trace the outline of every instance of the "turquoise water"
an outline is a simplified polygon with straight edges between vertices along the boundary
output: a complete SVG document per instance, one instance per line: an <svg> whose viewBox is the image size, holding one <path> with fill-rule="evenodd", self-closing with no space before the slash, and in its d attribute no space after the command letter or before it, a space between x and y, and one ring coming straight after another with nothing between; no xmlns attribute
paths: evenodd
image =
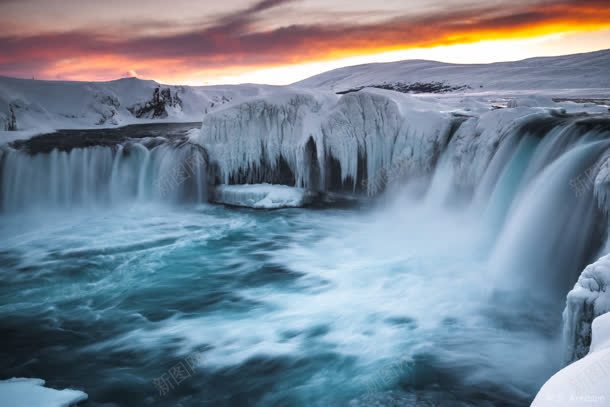
<svg viewBox="0 0 610 407"><path fill-rule="evenodd" d="M596 206L591 184L584 191L573 191L572 182L593 167L607 147L607 129L573 119L530 134L517 129L501 144L476 188L469 190L467 180L458 179L451 149L444 152L433 175L397 186L375 200L345 208L319 202L312 208L260 211L202 204L207 196L209 163L175 174L194 158L206 158L205 150L186 141L195 124L134 127L98 132L62 132L3 149L0 227L0 377L43 377L51 387L80 389L88 393L90 406L528 406L540 386L562 366L561 317L567 292L606 239L605 217ZM159 191L157 181L171 181L169 191Z"/></svg>
<svg viewBox="0 0 610 407"><path fill-rule="evenodd" d="M90 394L89 405L178 405L182 406L275 405L279 406L380 405L528 405L540 385L557 368L559 315L548 316L544 309L524 312L493 305L489 277L476 220L448 209L428 209L400 200L347 210L332 208L260 211L213 206L127 205L121 207L5 214L0 217L0 326L3 346L0 352L0 370L3 376L41 377L51 386L79 388ZM186 376L174 381L171 388L160 391L157 380L195 357L196 362Z"/></svg>

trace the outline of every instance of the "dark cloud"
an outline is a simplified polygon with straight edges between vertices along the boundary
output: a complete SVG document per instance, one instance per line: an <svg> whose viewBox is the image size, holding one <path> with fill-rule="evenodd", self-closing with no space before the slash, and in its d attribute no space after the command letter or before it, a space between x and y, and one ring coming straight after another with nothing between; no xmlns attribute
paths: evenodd
<svg viewBox="0 0 610 407"><path fill-rule="evenodd" d="M284 4L296 1L297 0L262 0L252 6L245 11L246 14L256 13Z"/></svg>

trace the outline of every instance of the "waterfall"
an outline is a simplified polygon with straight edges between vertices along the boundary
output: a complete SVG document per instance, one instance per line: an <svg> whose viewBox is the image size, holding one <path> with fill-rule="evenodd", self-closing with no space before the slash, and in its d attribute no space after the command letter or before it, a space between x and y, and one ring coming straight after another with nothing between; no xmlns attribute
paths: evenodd
<svg viewBox="0 0 610 407"><path fill-rule="evenodd" d="M3 149L0 158L0 204L3 211L15 211L33 208L41 209L104 206L148 201L178 203L183 202L205 202L207 198L207 158L202 147L188 143L151 143L132 141L112 146L79 147L64 151L53 149L49 152L34 153L9 147Z"/></svg>
<svg viewBox="0 0 610 407"><path fill-rule="evenodd" d="M573 182L595 165L610 145L605 139L610 131L608 127L591 127L588 122L576 118L557 124L539 141L529 136L522 139L498 180L487 209L493 211L498 225L505 221L505 226L501 228L492 256L491 267L500 275L509 273L512 277L503 279L523 289L543 284L559 296L555 300L562 300L582 268L600 245L600 235L605 233L600 222L605 226L604 216L593 196L593 184L577 186Z"/></svg>

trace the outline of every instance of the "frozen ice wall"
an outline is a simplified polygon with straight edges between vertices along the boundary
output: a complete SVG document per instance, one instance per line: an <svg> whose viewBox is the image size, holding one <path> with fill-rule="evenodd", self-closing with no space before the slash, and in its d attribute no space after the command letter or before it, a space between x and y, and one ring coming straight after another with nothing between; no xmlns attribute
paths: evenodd
<svg viewBox="0 0 610 407"><path fill-rule="evenodd" d="M389 171L393 168L412 173L429 173L445 147L456 122L461 120L448 113L440 111L436 105L420 101L408 95L376 90L366 90L339 98L332 94L282 90L271 97L255 99L205 115L198 142L207 149L217 167L220 183L280 182L317 190L348 190L354 192L362 190L374 195Z"/></svg>

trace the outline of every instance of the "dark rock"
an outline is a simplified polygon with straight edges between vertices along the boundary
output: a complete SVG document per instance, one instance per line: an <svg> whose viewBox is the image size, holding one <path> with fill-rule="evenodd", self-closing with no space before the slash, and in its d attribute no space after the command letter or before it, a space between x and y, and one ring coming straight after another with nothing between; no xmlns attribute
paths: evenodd
<svg viewBox="0 0 610 407"><path fill-rule="evenodd" d="M16 117L13 105L9 105L9 115L7 123L6 128L9 131L14 131L18 130Z"/></svg>
<svg viewBox="0 0 610 407"><path fill-rule="evenodd" d="M154 89L152 99L143 103L139 103L127 108L136 118L165 118L168 116L167 107L183 109L183 102L177 91L173 96L170 88L164 88L158 87Z"/></svg>
<svg viewBox="0 0 610 407"><path fill-rule="evenodd" d="M188 133L191 129L200 127L200 122L193 123L162 123L133 125L117 128L89 130L60 130L54 133L36 136L26 140L17 140L9 144L12 148L26 152L32 155L51 152L55 150L68 152L76 148L85 148L97 146L106 147L114 147L132 141L144 144L150 148L161 143L168 143L179 145L188 142Z"/></svg>
<svg viewBox="0 0 610 407"><path fill-rule="evenodd" d="M340 95L357 92L367 87L391 90L403 93L445 93L470 89L472 88L467 85L461 85L453 86L449 85L444 82L419 82L409 83L398 82L394 83L388 83L368 85L337 92L335 93Z"/></svg>

